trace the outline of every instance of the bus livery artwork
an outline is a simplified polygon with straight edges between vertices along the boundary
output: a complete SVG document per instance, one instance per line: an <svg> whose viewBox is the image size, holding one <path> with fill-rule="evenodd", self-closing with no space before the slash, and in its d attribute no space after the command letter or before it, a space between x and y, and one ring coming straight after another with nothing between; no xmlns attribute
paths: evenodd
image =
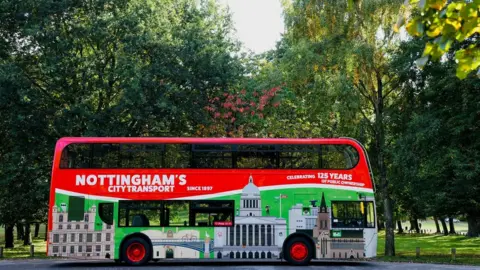
<svg viewBox="0 0 480 270"><path fill-rule="evenodd" d="M376 257L377 234L374 193L367 157L362 145L351 139L263 139L199 138L63 138L57 143L52 173L48 235L48 256L108 258L134 265L141 265L153 259L209 258L216 259L286 259L290 264L305 265L312 259L343 259Z"/></svg>

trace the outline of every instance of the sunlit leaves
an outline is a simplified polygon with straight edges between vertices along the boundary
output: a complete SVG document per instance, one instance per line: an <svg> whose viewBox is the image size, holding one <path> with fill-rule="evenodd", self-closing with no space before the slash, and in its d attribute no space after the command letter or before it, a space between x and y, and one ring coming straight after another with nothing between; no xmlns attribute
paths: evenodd
<svg viewBox="0 0 480 270"><path fill-rule="evenodd" d="M470 46L465 49L458 50L455 55L455 59L457 60L458 65L456 73L457 77L461 79L466 78L471 71L476 69L480 67L480 47Z"/></svg>
<svg viewBox="0 0 480 270"><path fill-rule="evenodd" d="M408 33L413 36L422 36L424 33L424 24L419 20L411 20L411 21L407 23L406 28Z"/></svg>
<svg viewBox="0 0 480 270"><path fill-rule="evenodd" d="M407 32L412 36L420 37L425 36L430 39L427 43L421 60L416 62L422 68L425 64L424 57L431 57L433 61L440 59L442 55L449 51L454 41L461 42L469 38L475 38L474 34L480 34L480 1L458 0L449 3L445 0L409 0L409 9L413 15L408 18L406 25ZM458 69L456 74L460 78L464 78L470 73L478 68L477 60L475 58L480 47L477 42L476 47L468 49L459 56L455 56L458 62ZM402 7L402 13L394 27L394 31L399 31L400 27L404 24L405 7Z"/></svg>
<svg viewBox="0 0 480 270"><path fill-rule="evenodd" d="M428 7L433 9L440 10L441 10L447 1L448 0L427 0L426 2ZM420 6L421 8L421 5Z"/></svg>

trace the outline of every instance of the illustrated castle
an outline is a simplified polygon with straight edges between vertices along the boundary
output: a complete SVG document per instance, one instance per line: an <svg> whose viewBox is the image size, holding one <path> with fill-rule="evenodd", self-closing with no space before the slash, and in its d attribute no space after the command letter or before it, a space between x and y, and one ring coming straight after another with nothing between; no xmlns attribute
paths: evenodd
<svg viewBox="0 0 480 270"><path fill-rule="evenodd" d="M82 256L96 258L114 258L114 229L113 225L108 225L102 222L102 231L95 230L95 226L96 206L94 205L85 213L82 220L69 220L69 215L66 204L62 203L60 208L53 206L53 227L49 234L48 255L53 256L69 257Z"/></svg>

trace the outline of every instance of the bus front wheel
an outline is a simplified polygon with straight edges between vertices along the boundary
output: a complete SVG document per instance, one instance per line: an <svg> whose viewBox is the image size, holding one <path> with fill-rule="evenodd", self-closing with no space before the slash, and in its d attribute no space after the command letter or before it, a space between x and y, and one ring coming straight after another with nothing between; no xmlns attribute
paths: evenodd
<svg viewBox="0 0 480 270"><path fill-rule="evenodd" d="M285 246L286 250L283 250L283 254L285 258L290 264L295 265L307 265L313 257L313 248L310 242L304 237L292 237Z"/></svg>
<svg viewBox="0 0 480 270"><path fill-rule="evenodd" d="M142 238L135 237L129 239L124 243L122 251L122 256L124 261L129 265L143 265L148 262L151 255L151 250L149 245L147 241Z"/></svg>

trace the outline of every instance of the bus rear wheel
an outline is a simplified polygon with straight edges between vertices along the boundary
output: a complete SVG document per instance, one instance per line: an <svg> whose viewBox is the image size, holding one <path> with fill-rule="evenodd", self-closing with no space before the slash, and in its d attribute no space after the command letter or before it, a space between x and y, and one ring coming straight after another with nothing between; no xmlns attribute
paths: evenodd
<svg viewBox="0 0 480 270"><path fill-rule="evenodd" d="M128 239L124 244L122 251L122 256L124 261L129 265L135 266L138 265L143 265L147 263L150 259L151 254L151 250L149 245L147 241L142 238L136 237Z"/></svg>
<svg viewBox="0 0 480 270"><path fill-rule="evenodd" d="M313 248L310 242L306 238L302 237L294 237L288 241L289 242L285 245L286 249L283 252L285 258L290 264L295 265L307 265L313 257Z"/></svg>

